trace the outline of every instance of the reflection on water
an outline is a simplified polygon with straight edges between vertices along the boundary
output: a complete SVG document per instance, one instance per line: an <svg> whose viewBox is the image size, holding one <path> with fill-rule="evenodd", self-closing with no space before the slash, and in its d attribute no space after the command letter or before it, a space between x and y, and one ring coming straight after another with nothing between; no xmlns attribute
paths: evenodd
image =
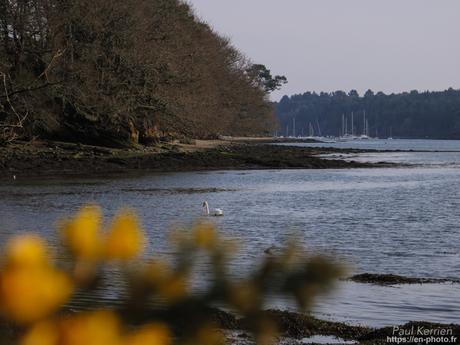
<svg viewBox="0 0 460 345"><path fill-rule="evenodd" d="M340 283L339 287L331 294L320 298L316 303L314 310L315 315L323 319L327 319L349 323L377 327L400 325L409 321L427 321L443 323L460 323L459 309L460 285L448 283L442 284L426 284L382 286L363 284L345 281ZM295 310L293 301L278 299L271 301L268 307L275 308Z"/></svg>
<svg viewBox="0 0 460 345"><path fill-rule="evenodd" d="M0 185L0 240L13 233L36 230L55 244L56 240L55 221L72 213L88 200L103 205L108 220L121 207L129 205L138 211L150 240L149 252L155 254L168 254L167 230L176 223L191 224L201 213L201 203L206 199L211 206L224 209L226 216L215 220L226 236L240 239L243 244L240 253L235 259L232 272L236 274L250 269L267 248L281 246L288 234L295 234L313 251L327 252L343 258L355 272L391 273L409 276L458 279L460 275L460 214L459 209L460 169L436 165L427 167L335 170L232 171L177 173L114 179L104 178L61 180L16 180ZM420 319L432 321L459 322L458 312L460 296L459 286L453 285L410 286L390 288L347 283L332 298L319 303L316 312L330 314L332 318L377 325ZM99 298L118 298L112 287L108 287ZM200 268L206 273L206 264Z"/></svg>

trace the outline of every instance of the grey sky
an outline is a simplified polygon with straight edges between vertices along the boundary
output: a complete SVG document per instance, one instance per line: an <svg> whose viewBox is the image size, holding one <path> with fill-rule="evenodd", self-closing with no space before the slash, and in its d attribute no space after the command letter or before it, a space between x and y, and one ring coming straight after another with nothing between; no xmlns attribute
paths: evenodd
<svg viewBox="0 0 460 345"><path fill-rule="evenodd" d="M209 23L219 32L231 38L235 46L255 62L266 64L274 73L287 75L290 83L280 92L274 94L275 100L284 94L302 93L306 91L327 91L356 89L361 93L369 88L375 91L394 92L416 89L423 90L443 90L449 87L460 88L460 0L220 0L189 0L200 17Z"/></svg>

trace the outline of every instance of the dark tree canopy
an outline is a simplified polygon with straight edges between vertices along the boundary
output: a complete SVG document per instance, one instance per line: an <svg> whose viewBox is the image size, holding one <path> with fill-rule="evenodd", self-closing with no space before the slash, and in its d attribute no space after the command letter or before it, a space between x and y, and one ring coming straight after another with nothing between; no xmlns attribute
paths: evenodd
<svg viewBox="0 0 460 345"><path fill-rule="evenodd" d="M228 40L218 35L205 23L199 21L186 3L179 0L78 0L37 0L33 1L12 0L0 2L0 138L31 137L35 136L104 144L111 144L132 141L147 142L166 136L212 137L218 135L253 135L271 132L275 125L273 110L266 93L279 87L284 80L271 77L270 73L262 75L253 75L246 72L255 68Z"/></svg>
<svg viewBox="0 0 460 345"><path fill-rule="evenodd" d="M287 78L284 76L275 75L277 76L272 76L271 72L265 65L259 64L254 64L247 67L246 71L250 79L254 81L256 86L260 87L262 89L267 93L269 93L280 89L283 85L287 83Z"/></svg>

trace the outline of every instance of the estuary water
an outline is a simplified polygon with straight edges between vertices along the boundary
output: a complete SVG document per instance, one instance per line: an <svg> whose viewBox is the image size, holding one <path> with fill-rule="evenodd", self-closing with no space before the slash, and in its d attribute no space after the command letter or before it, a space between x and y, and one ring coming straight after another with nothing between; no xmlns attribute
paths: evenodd
<svg viewBox="0 0 460 345"><path fill-rule="evenodd" d="M120 178L97 177L81 179L19 179L0 183L0 237L2 241L11 234L34 231L40 233L52 243L57 243L56 220L72 214L85 202L96 202L103 206L107 220L121 207L130 206L138 211L149 238L149 252L161 255L169 255L168 230L178 224L191 224L201 215L201 202L207 200L211 207L223 208L226 216L214 220L224 235L240 240L240 250L232 263L232 270L236 275L250 270L268 247L282 247L285 239L294 234L309 250L332 255L347 263L353 273L388 273L419 277L460 279L460 142L417 141L418 145L432 152L408 152L404 162L416 162L415 166L392 168L333 170L284 170L196 172L143 175ZM318 300L314 312L318 315L329 319L376 326L390 326L413 320L453 323L460 323L460 284L434 284L382 287L343 281L334 293ZM352 159L380 161L396 153L378 153L355 155ZM291 302L275 298L270 306L292 309ZM401 149L413 149L413 141L392 140L392 145L400 145ZM116 294L108 287L101 298L117 298ZM368 140L366 145L379 145Z"/></svg>

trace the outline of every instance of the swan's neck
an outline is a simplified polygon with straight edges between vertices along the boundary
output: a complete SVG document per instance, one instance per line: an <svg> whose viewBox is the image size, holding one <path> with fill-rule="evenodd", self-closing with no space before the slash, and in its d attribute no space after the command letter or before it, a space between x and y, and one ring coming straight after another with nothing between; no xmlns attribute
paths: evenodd
<svg viewBox="0 0 460 345"><path fill-rule="evenodd" d="M205 201L203 208L206 215L209 215L210 214L209 207L208 203L206 202Z"/></svg>

